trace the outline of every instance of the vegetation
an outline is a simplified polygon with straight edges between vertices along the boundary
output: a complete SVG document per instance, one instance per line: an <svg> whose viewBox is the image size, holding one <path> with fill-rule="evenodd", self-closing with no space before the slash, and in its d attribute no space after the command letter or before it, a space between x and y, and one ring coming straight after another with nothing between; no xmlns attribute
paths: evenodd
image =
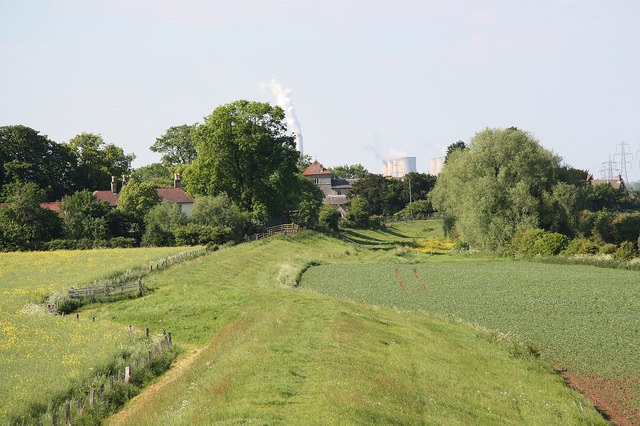
<svg viewBox="0 0 640 426"><path fill-rule="evenodd" d="M177 424L249 421L268 423L316 422L331 423L369 423L480 422L605 423L583 397L567 389L560 377L549 373L549 368L535 358L535 349L514 343L507 338L450 321L436 320L421 315L329 298L291 288L302 272L320 258L324 262L392 262L399 257L392 251L371 251L315 234L304 233L292 238L274 238L227 248L184 267L177 267L153 278L158 290L146 298L95 307L90 314L136 325L144 324L176 330L175 340L196 346L185 366L156 385L154 392L143 393L127 409L110 419L111 424L128 424L134 419L138 424ZM189 282L183 279L188 270Z"/></svg>
<svg viewBox="0 0 640 426"><path fill-rule="evenodd" d="M131 249L14 253L0 253L0 373L0 423L7 424L9 420L19 418L31 409L38 413L46 408L53 395L65 394L77 382L88 378L92 370L108 365L122 351L121 346L133 345L122 325L115 325L110 322L93 322L89 316L81 314L79 321L73 316L55 316L48 314L47 303L52 304L67 287L91 283L95 279L107 277L183 250L182 248L163 248L159 249Z"/></svg>
<svg viewBox="0 0 640 426"><path fill-rule="evenodd" d="M572 236L575 230L572 221L577 215L580 207L574 195L585 182L586 172L562 166L559 158L549 151L545 150L531 134L514 128L504 129L487 129L476 134L468 147L463 150L456 149L451 152L432 193L432 199L435 209L453 219L456 234L472 247L487 250L503 250L515 232L524 229L539 228Z"/></svg>
<svg viewBox="0 0 640 426"><path fill-rule="evenodd" d="M360 164L349 165L345 164L346 165L332 167L331 170L332 174L332 178L343 178L345 179L358 178L362 177L370 172Z"/></svg>
<svg viewBox="0 0 640 426"><path fill-rule="evenodd" d="M177 165L193 163L197 156L197 151L195 142L193 140L192 135L197 125L186 125L174 126L169 128L164 135L156 139L156 142L150 147L151 151L162 153L162 164L169 167Z"/></svg>

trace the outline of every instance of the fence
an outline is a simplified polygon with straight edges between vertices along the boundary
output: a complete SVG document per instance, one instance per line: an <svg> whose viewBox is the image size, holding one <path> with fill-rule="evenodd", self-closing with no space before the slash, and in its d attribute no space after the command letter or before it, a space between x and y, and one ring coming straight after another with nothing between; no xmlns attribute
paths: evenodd
<svg viewBox="0 0 640 426"><path fill-rule="evenodd" d="M264 232L254 234L250 236L245 236L244 241L246 242L251 241L255 241L276 235L282 235L286 237L288 235L292 235L298 233L301 229L298 225L294 224L283 224L275 226L266 228Z"/></svg>
<svg viewBox="0 0 640 426"><path fill-rule="evenodd" d="M120 283L121 284L111 285L107 284L75 288L73 287L68 290L68 297L72 299L77 298L102 296L106 297L123 295L135 292L142 294L143 290L142 282L142 278L139 276L137 281Z"/></svg>
<svg viewBox="0 0 640 426"><path fill-rule="evenodd" d="M81 415L86 408L90 407L100 399L104 399L108 401L113 398L115 388L131 381L133 373L146 367L151 368L152 360L158 357L170 352L173 346L172 339L172 333L163 331L163 337L157 344L152 341L146 353L140 353L140 358L130 359L123 368L118 369L117 376L111 376L103 383L90 389L84 396L66 403L64 406L64 423L58 416L60 408L52 410L51 417L52 424L56 426L59 424L72 425L72 406L77 408L73 414ZM133 334L132 325L128 325L129 334ZM149 328L146 328L146 337L149 338Z"/></svg>

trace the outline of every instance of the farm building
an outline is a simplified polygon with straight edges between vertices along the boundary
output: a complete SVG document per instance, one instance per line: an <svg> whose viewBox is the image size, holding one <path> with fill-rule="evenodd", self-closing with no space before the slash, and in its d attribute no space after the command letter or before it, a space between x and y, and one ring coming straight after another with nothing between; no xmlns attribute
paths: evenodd
<svg viewBox="0 0 640 426"><path fill-rule="evenodd" d="M357 179L332 178L332 172L316 160L301 174L315 182L323 192L325 196L323 200L323 204L331 205L335 206L342 215L346 214L347 206L349 202L347 195L350 191L352 187L352 183Z"/></svg>
<svg viewBox="0 0 640 426"><path fill-rule="evenodd" d="M178 204L181 209L186 215L190 217L192 208L195 200L186 194L184 190L180 186L181 182L180 175L176 174L174 178L174 186L171 188L159 188L156 190L158 194L163 201L167 201ZM93 193L99 201L107 201L112 208L116 208L119 195L117 188L117 183L114 175L111 184L111 190L95 191ZM126 184L126 180L123 179L123 184Z"/></svg>

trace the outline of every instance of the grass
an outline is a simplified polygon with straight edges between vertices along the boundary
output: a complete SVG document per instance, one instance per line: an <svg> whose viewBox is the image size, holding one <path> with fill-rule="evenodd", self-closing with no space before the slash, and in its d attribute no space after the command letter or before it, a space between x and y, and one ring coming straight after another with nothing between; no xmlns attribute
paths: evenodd
<svg viewBox="0 0 640 426"><path fill-rule="evenodd" d="M547 364L513 349L518 345L497 343L494 335L459 323L314 294L292 287L299 273L312 262L333 263L398 262L406 258L391 250L373 251L308 233L290 239L276 238L229 248L155 276L151 284L157 289L147 298L85 308L85 314L136 326L172 327L175 342L195 348L186 366L134 400L126 409L109 420L114 424L173 424L237 423L241 422L326 424L453 423L601 423L605 422L583 397L567 388L559 375L551 374Z"/></svg>
<svg viewBox="0 0 640 426"><path fill-rule="evenodd" d="M94 367L106 364L121 351L120 345L129 343L129 338L120 325L99 322L95 323L83 315L79 321L70 316L63 317L48 315L46 309L38 304L49 294L74 285L83 284L166 256L184 250L180 248L158 249L131 249L14 253L0 253L0 423L6 423L13 418L19 418L31 404L47 404L48 396L65 391L72 382L87 376Z"/></svg>

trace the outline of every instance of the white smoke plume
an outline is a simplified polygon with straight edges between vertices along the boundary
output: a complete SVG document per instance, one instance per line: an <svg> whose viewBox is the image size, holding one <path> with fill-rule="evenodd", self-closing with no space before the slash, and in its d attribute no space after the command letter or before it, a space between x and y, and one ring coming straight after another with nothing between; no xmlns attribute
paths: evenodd
<svg viewBox="0 0 640 426"><path fill-rule="evenodd" d="M268 86L261 84L262 88L268 87L272 94L276 96L276 104L281 107L285 111L288 129L295 133L296 146L301 155L303 155L303 138L300 124L297 118L291 97L292 89L286 89L274 79L272 79Z"/></svg>

